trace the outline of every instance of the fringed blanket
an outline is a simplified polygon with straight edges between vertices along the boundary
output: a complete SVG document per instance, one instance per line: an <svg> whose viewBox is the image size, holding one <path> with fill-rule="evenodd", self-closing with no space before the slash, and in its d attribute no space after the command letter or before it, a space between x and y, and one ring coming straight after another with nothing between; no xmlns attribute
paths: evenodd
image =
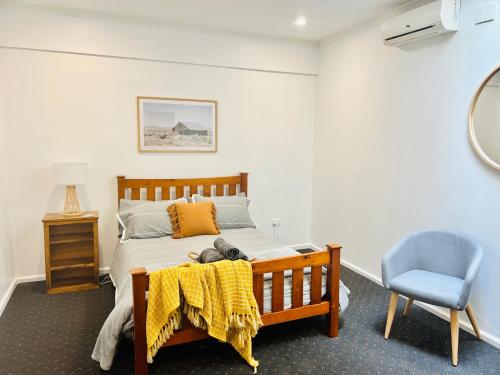
<svg viewBox="0 0 500 375"><path fill-rule="evenodd" d="M252 268L250 263L241 260L235 261L224 260L219 262L204 264L187 263L176 267L167 268L150 274L146 328L147 342L147 359L150 364L158 350L173 334L180 326L181 310L195 327L206 329L209 335L221 341L230 343L254 370L259 364L252 356L252 340L262 323L256 301L253 294L252 275ZM181 293L183 297L181 302Z"/></svg>

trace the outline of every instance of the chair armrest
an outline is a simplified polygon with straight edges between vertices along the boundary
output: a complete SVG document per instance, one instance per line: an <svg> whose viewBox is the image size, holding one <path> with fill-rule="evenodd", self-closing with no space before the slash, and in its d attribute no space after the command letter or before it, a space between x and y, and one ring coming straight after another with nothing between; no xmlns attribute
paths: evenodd
<svg viewBox="0 0 500 375"><path fill-rule="evenodd" d="M414 261L414 248L409 241L410 236L402 240L398 243L390 250L385 254L382 260L382 279L384 287L390 290L390 280L397 276L415 268Z"/></svg>
<svg viewBox="0 0 500 375"><path fill-rule="evenodd" d="M465 277L457 308L459 310L463 310L467 306L469 298L472 285L475 279L481 264L483 252L481 247L477 244L475 253L469 266Z"/></svg>

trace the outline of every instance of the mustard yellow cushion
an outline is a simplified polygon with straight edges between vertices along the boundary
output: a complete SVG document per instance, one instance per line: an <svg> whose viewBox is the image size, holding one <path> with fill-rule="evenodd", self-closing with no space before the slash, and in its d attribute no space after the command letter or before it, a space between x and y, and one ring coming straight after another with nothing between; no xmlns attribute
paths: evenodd
<svg viewBox="0 0 500 375"><path fill-rule="evenodd" d="M210 201L205 202L193 203L176 203L169 206L167 210L171 218L173 233L172 238L176 239L200 235L216 235L220 233L215 217L216 211L214 204Z"/></svg>

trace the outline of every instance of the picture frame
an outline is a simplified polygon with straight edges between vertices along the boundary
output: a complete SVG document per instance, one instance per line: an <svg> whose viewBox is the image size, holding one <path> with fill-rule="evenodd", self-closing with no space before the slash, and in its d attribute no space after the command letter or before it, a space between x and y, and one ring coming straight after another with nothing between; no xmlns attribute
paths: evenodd
<svg viewBox="0 0 500 375"><path fill-rule="evenodd" d="M217 152L218 103L216 100L137 96L138 151L142 153L213 153Z"/></svg>

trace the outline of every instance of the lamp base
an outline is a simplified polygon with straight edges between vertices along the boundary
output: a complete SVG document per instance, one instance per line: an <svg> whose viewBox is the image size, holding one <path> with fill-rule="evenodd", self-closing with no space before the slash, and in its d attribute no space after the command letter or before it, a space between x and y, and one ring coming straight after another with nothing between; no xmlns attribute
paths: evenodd
<svg viewBox="0 0 500 375"><path fill-rule="evenodd" d="M77 216L82 214L79 203L76 191L76 186L74 185L67 185L66 190L66 196L63 214L65 216Z"/></svg>

